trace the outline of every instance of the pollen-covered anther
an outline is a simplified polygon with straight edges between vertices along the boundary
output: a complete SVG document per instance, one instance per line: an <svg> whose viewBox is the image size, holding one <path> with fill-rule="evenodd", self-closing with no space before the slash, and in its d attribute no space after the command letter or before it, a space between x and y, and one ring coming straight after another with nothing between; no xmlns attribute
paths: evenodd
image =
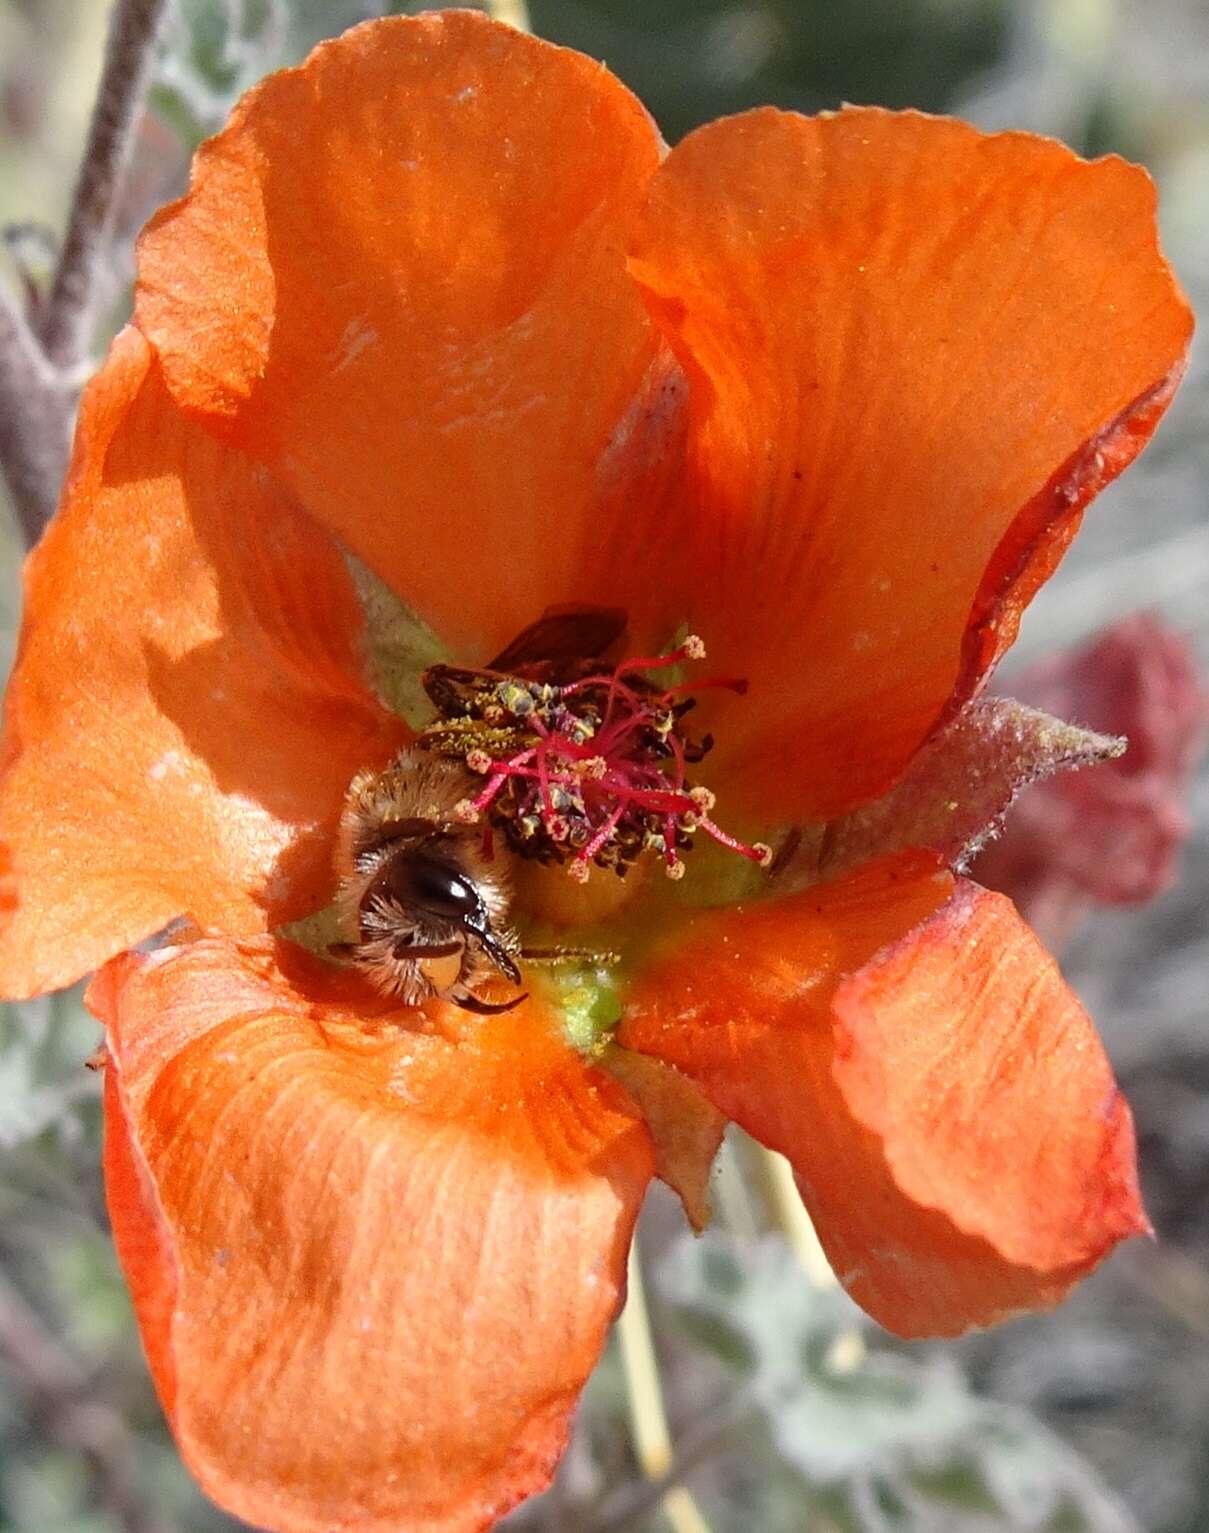
<svg viewBox="0 0 1209 1533"><path fill-rule="evenodd" d="M712 821L715 793L688 780L688 771L705 757L712 745L711 736L691 737L684 724L696 704L687 684L674 676L662 683L650 675L705 657L704 642L692 634L668 654L629 658L610 670L592 671L590 661L535 667L522 674L439 672L428 689L443 715L424 732L430 748L448 754L452 745L484 783L460 811L468 819L480 814L520 857L566 866L573 879L585 880L592 864L623 876L641 856L657 856L673 880L684 876L684 858L700 832L737 854L766 866L765 851L740 842ZM706 677L695 686L743 693L746 683L731 677ZM491 730L478 730L491 714Z"/></svg>
<svg viewBox="0 0 1209 1533"><path fill-rule="evenodd" d="M452 811L452 816L455 821L465 824L476 824L480 818L480 812L471 800L464 798L455 804Z"/></svg>

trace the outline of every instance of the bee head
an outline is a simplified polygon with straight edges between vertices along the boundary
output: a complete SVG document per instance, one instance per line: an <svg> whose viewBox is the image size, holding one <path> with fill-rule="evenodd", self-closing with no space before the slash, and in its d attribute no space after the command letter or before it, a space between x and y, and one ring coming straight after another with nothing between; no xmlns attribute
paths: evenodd
<svg viewBox="0 0 1209 1533"><path fill-rule="evenodd" d="M371 889L377 898L385 898L422 921L426 920L440 927L453 927L475 940L499 970L510 980L517 983L521 979L515 962L494 934L485 902L477 885L438 844L424 843L402 848L386 862Z"/></svg>
<svg viewBox="0 0 1209 1533"><path fill-rule="evenodd" d="M451 861L441 856L436 850L421 846L401 850L385 864L380 887L382 893L410 912L471 929L486 924L486 912L481 894L473 882Z"/></svg>

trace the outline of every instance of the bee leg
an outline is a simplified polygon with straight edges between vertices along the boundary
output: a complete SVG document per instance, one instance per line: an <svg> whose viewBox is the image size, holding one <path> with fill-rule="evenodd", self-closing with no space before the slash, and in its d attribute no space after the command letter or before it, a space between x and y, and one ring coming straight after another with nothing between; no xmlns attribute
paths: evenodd
<svg viewBox="0 0 1209 1533"><path fill-rule="evenodd" d="M469 992L459 996L447 991L441 998L449 1001L460 1008L481 1015L495 1015L509 1011L528 998L525 992L505 1002L499 1003L492 1003L485 1001Z"/></svg>

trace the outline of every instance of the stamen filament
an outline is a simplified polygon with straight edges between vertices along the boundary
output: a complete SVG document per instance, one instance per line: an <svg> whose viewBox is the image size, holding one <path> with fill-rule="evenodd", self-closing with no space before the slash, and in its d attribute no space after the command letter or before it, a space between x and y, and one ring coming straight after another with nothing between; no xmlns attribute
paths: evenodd
<svg viewBox="0 0 1209 1533"><path fill-rule="evenodd" d="M689 635L677 649L665 655L654 657L637 657L624 661L618 666L615 674L619 675L632 672L662 669L675 665L686 659L698 661L705 658L706 651L704 643L697 635Z"/></svg>
<svg viewBox="0 0 1209 1533"><path fill-rule="evenodd" d="M607 841L624 813L627 806L623 801L611 813L589 843L579 852L577 860L584 864L589 863L596 854Z"/></svg>
<svg viewBox="0 0 1209 1533"><path fill-rule="evenodd" d="M508 763L492 762L488 770L492 773L487 785L472 802L472 806L479 814L492 802L519 764L530 759L537 753L532 749L522 753Z"/></svg>
<svg viewBox="0 0 1209 1533"><path fill-rule="evenodd" d="M699 819L699 826L716 841L730 850L765 867L771 863L771 848L762 843L755 843L749 846L733 837L719 827L708 817L702 814Z"/></svg>

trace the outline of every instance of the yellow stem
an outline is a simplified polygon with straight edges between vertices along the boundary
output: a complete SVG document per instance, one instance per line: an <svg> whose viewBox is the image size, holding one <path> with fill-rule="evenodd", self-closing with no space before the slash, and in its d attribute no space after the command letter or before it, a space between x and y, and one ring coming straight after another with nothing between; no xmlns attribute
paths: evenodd
<svg viewBox="0 0 1209 1533"><path fill-rule="evenodd" d="M505 23L522 32L531 32L531 24L526 0L485 0L485 8L492 19Z"/></svg>
<svg viewBox="0 0 1209 1533"><path fill-rule="evenodd" d="M740 1158L740 1149L735 1137L737 1131L732 1127L725 1137L718 1153L714 1183L711 1193L711 1202L716 1202L717 1210L725 1227L742 1242L753 1242L760 1233L761 1224L753 1205L749 1179L744 1174L744 1166Z"/></svg>
<svg viewBox="0 0 1209 1533"><path fill-rule="evenodd" d="M790 1244L811 1285L820 1290L836 1285L837 1280L829 1263L798 1191L790 1162L780 1154L760 1145L759 1150L764 1169L771 1202L777 1222ZM826 1360L835 1373L852 1372L865 1359L864 1341L859 1331L854 1327L837 1336Z"/></svg>
<svg viewBox="0 0 1209 1533"><path fill-rule="evenodd" d="M760 1145L760 1151L767 1179L770 1197L777 1222L791 1245L812 1286L822 1289L835 1285L836 1279L803 1204L789 1162L779 1154Z"/></svg>
<svg viewBox="0 0 1209 1533"><path fill-rule="evenodd" d="M635 1454L646 1477L653 1479L667 1472L673 1461L673 1452L660 1383L636 1242L631 1245L628 1267L628 1297L617 1326L623 1364ZM675 1533L712 1533L687 1487L677 1486L669 1489L662 1501L662 1510Z"/></svg>

